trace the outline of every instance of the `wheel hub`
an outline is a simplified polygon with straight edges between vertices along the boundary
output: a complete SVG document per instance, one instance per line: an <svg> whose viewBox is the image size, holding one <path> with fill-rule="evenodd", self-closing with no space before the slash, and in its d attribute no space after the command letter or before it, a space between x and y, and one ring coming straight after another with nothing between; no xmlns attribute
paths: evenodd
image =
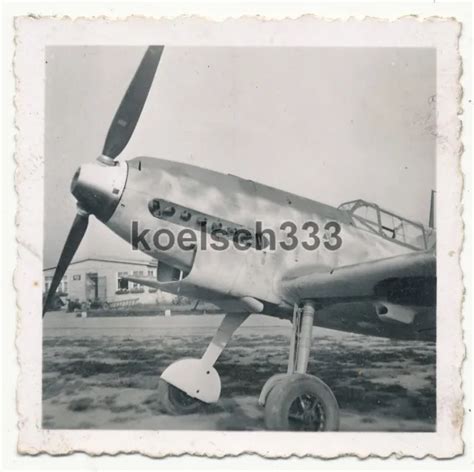
<svg viewBox="0 0 474 472"><path fill-rule="evenodd" d="M319 431L324 429L325 423L324 410L319 400L315 395L305 394L297 397L292 404L289 411L289 419L297 429L309 431Z"/></svg>

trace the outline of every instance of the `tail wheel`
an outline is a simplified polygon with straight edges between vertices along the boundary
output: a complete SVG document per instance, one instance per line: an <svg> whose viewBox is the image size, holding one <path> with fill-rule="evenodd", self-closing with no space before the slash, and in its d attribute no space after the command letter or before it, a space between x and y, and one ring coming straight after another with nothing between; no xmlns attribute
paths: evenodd
<svg viewBox="0 0 474 472"><path fill-rule="evenodd" d="M316 377L300 374L293 374L278 382L268 395L265 405L265 421L267 429L285 431L336 431L339 427L339 409L336 398L328 386Z"/></svg>
<svg viewBox="0 0 474 472"><path fill-rule="evenodd" d="M194 413L202 409L205 403L186 394L186 393L161 379L160 378L158 389L158 396L161 404L167 413L173 415L182 415Z"/></svg>

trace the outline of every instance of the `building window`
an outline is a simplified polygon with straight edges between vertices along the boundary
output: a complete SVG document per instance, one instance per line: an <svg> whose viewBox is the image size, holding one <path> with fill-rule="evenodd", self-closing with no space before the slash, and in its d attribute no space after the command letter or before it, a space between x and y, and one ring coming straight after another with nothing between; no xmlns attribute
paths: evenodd
<svg viewBox="0 0 474 472"><path fill-rule="evenodd" d="M81 280L81 275L79 274L75 274L77 275L73 275L73 281L77 281Z"/></svg>
<svg viewBox="0 0 474 472"><path fill-rule="evenodd" d="M118 272L117 275L117 289L119 290L124 289L128 289L129 285L129 284L128 280L125 280L121 278L128 275L128 272Z"/></svg>
<svg viewBox="0 0 474 472"><path fill-rule="evenodd" d="M153 270L148 270L148 276L151 277L155 277L155 270L151 269Z"/></svg>
<svg viewBox="0 0 474 472"><path fill-rule="evenodd" d="M139 277L143 277L144 273L143 271L133 271L133 276ZM137 283L133 283L132 287L135 288L140 288L141 286L141 285Z"/></svg>
<svg viewBox="0 0 474 472"><path fill-rule="evenodd" d="M61 281L60 287L60 291L64 293L67 293L68 288L67 275L64 275Z"/></svg>

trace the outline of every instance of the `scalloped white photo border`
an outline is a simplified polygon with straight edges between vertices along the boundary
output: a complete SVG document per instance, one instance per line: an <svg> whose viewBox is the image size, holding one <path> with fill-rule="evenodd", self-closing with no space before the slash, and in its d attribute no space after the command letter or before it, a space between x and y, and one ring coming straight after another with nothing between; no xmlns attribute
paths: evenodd
<svg viewBox="0 0 474 472"><path fill-rule="evenodd" d="M305 15L296 19L270 20L252 17L214 21L198 17L182 17L163 19L132 17L121 20L109 20L104 17L89 19L22 17L15 20L15 47L14 70L16 85L15 101L17 134L16 153L16 189L18 196L17 226L18 260L14 281L17 292L18 315L16 343L19 367L17 390L17 407L19 418L18 451L27 454L45 452L55 455L80 451L94 455L138 452L153 457L187 454L218 457L255 453L265 457L307 456L325 458L352 455L362 458L371 456L452 457L463 451L461 432L463 417L461 370L464 354L461 319L463 294L462 272L459 261L463 239L463 226L461 202L463 180L460 164L462 150L460 112L462 64L458 49L461 24L454 19L405 17L394 21L373 18L340 20ZM437 244L438 299L437 314L437 431L432 433L329 433L178 431L45 430L41 428L42 342L41 292L42 286L44 135L44 49L51 45L125 45L165 44L180 45L359 47L432 47L437 49Z"/></svg>

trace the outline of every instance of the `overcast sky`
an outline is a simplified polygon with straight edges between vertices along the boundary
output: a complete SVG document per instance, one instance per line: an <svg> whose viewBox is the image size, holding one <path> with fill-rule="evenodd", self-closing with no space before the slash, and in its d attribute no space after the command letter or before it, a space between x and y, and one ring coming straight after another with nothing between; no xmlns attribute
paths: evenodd
<svg viewBox="0 0 474 472"><path fill-rule="evenodd" d="M119 159L129 159L141 155L154 156L189 163L254 180L336 206L345 201L363 198L425 224L428 219L430 190L435 187L435 51L430 49L348 48L171 48L165 48L149 97L134 135ZM83 163L94 161L101 151L110 122L145 50L141 47L65 47L48 47L46 57L45 215L45 266L55 266L75 213L75 201L69 189L74 170ZM77 256L98 255L130 257L129 247L103 225L91 218L90 227Z"/></svg>

